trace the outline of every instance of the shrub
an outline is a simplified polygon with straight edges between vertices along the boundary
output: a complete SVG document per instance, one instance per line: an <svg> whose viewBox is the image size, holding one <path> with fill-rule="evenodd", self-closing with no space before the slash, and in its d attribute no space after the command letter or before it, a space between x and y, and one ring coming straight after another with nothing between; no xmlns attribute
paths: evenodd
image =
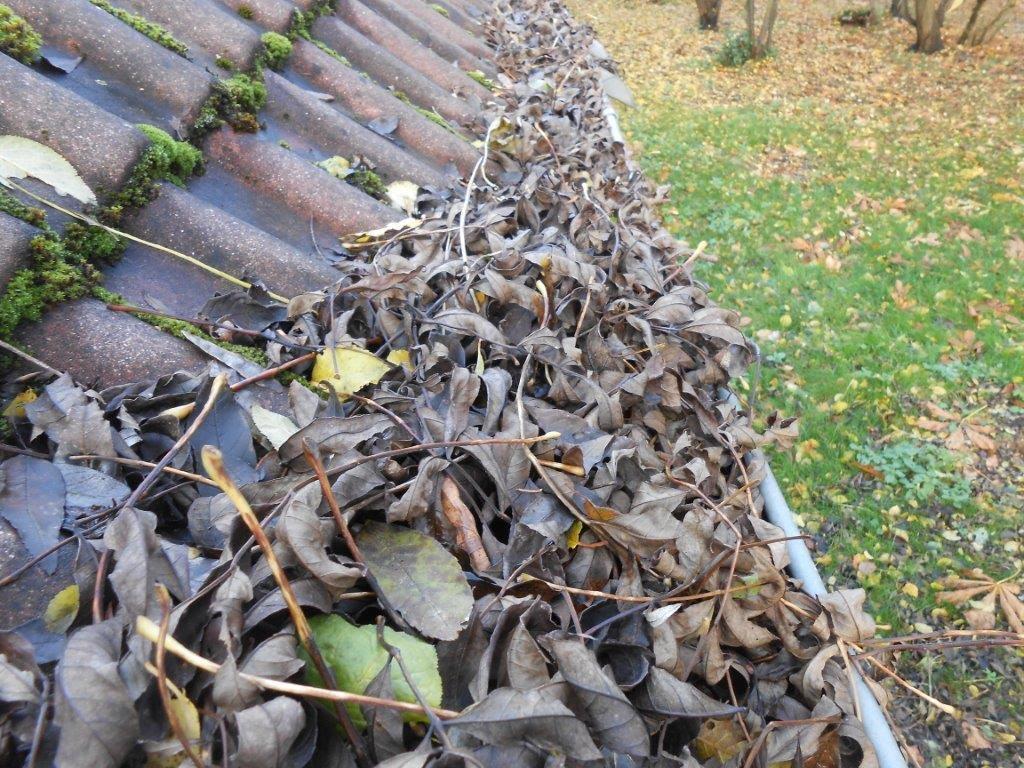
<svg viewBox="0 0 1024 768"><path fill-rule="evenodd" d="M716 58L719 64L730 67L738 67L753 59L753 45L750 35L744 32L728 35L718 52Z"/></svg>

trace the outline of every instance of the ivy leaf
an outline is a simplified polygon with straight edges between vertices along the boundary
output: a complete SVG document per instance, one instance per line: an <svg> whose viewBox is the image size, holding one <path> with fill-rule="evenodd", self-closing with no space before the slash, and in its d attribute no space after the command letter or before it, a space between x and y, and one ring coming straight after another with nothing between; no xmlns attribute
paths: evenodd
<svg viewBox="0 0 1024 768"><path fill-rule="evenodd" d="M357 626L334 614L310 618L310 625L314 638L326 662L334 673L339 689L350 693L363 694L377 675L388 663L390 656L387 650L378 642L376 626ZM384 641L398 649L416 687L429 705L436 707L441 705L442 686L436 649L430 644L406 634L384 628ZM397 664L390 664L390 680L395 699L403 702L417 703L417 699L410 684ZM299 657L306 661L306 675L311 684L323 686L323 682L303 650L299 648ZM361 727L365 725L365 717L356 705L348 705L349 711L354 722ZM407 713L402 717L409 722L426 721L425 714Z"/></svg>

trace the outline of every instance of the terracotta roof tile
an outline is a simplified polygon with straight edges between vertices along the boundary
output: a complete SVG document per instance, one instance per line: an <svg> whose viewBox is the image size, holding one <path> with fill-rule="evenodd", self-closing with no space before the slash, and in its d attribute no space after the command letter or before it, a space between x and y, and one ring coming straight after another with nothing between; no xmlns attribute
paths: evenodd
<svg viewBox="0 0 1024 768"><path fill-rule="evenodd" d="M419 0L342 0L338 15L320 18L311 28L320 45L297 36L282 72L262 71L268 101L257 117L261 130L251 135L224 127L201 138L207 172L189 181L187 191L163 182L154 201L124 217L119 226L131 235L180 251L234 276L263 281L272 291L289 296L328 285L336 274L327 257L339 237L401 219L406 215L314 165L327 157L363 158L387 182L406 179L438 189L470 174L480 155L470 142L482 135L481 104L490 94L464 70L493 72L490 51L476 36L480 7L466 0L444 2L448 19ZM135 123L148 123L184 138L214 92L217 81L251 69L263 51L262 32L290 33L296 11L310 11L316 0L113 0L113 5L161 25L189 50L184 58L87 0L7 0L41 34L48 49L83 59L70 73L23 65L0 54L0 133L33 138L63 155L102 199L122 189L150 142ZM190 345L130 315L110 311L91 298L52 307L40 322L21 326L15 337L34 355L90 384L107 385L203 364L205 357ZM133 243L118 264L106 268L105 285L129 301L191 318L214 292L232 288L226 281L161 251ZM41 231L0 212L0 285L29 260L29 240ZM461 136L425 116L421 110L437 112L465 134ZM42 196L56 197L50 187L29 180L21 183ZM48 211L50 224L59 228L67 218ZM218 65L218 58L232 61L232 72ZM327 46L349 60L351 67L328 52ZM60 205L77 208L62 196Z"/></svg>
<svg viewBox="0 0 1024 768"><path fill-rule="evenodd" d="M484 101L490 95L487 90L460 70L406 33L401 29L356 0L338 0L336 15L378 45L420 72L447 90L463 96L474 96Z"/></svg>

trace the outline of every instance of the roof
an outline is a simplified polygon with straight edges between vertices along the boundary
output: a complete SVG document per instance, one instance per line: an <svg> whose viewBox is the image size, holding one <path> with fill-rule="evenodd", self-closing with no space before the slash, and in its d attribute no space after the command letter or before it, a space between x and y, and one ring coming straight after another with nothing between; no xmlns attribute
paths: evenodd
<svg viewBox="0 0 1024 768"><path fill-rule="evenodd" d="M179 187L162 180L152 201L126 214L116 225L128 234L187 254L229 274L259 280L272 290L288 297L329 285L338 277L325 250L341 236L376 228L404 218L406 214L315 165L334 156L361 160L387 183L404 179L434 189L460 184L480 157L472 142L483 134L482 109L491 92L479 81L496 75L492 52L482 37L477 0L451 0L430 4L417 0L339 0L333 9L314 0L22 0L3 0L43 38L42 59L30 66L0 53L0 134L23 136L46 145L66 158L104 202L131 183L150 143L138 124L152 125L179 139L191 139L202 151L206 171ZM108 310L98 299L85 298L53 305L39 322L20 325L15 341L35 357L92 385L105 386L204 364L206 358L192 346L131 315ZM152 247L131 243L120 261L104 269L104 286L134 304L189 318L216 292L233 287L222 279ZM201 127L225 80L238 73L257 73L267 94L250 132L223 125L201 136ZM32 262L31 239L41 231L0 211L0 283ZM267 32L289 35L292 48L276 72L267 65ZM49 199L57 198L49 187L29 181L24 185ZM67 219L48 210L48 221L58 229Z"/></svg>

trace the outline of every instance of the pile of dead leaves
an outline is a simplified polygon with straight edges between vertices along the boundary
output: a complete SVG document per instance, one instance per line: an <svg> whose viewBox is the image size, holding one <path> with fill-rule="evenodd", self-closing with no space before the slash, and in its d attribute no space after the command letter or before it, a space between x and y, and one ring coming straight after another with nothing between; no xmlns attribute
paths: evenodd
<svg viewBox="0 0 1024 768"><path fill-rule="evenodd" d="M786 576L786 539L762 516L754 448L793 437L792 424L773 421L765 436L721 392L753 357L734 314L715 305L682 263L688 254L656 221L653 192L607 133L600 82L612 65L587 31L574 25L560 5L532 0L498 11L490 24L505 79L480 165L465 193L421 192L418 225L355 239L339 261L339 284L280 308L257 293L219 297L206 307L213 321L265 335L274 362L297 361L287 390L235 355L209 344L219 361L210 376L171 375L149 383L93 393L59 377L7 410L22 450L4 463L0 510L28 554L3 576L3 600L24 624L0 638L0 750L35 765L435 766L670 765L872 766L876 762L855 714L844 643L861 643L874 632L858 589L813 600ZM57 583L40 605L29 595Z"/></svg>

